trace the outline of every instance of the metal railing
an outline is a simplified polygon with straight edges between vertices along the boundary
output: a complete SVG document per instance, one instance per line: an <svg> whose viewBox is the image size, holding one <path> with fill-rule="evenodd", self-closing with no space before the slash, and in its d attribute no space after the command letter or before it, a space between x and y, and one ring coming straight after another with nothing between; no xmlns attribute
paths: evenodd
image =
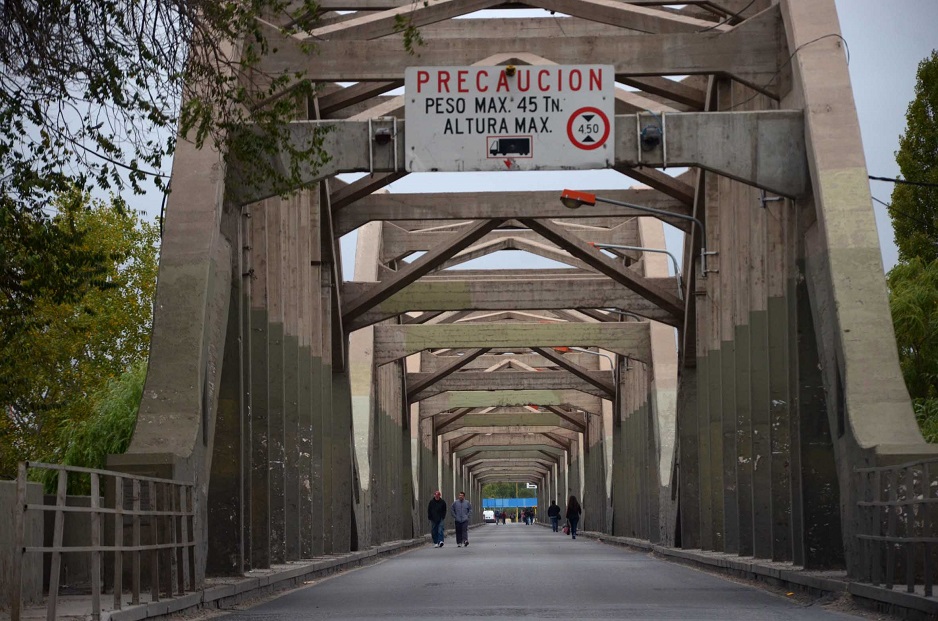
<svg viewBox="0 0 938 621"><path fill-rule="evenodd" d="M907 592L914 593L921 584L924 596L932 596L936 564L938 560L938 466L938 458L896 465L855 469L858 495L858 535L861 557L860 580L891 589L897 584L905 584Z"/></svg>
<svg viewBox="0 0 938 621"><path fill-rule="evenodd" d="M47 620L55 620L58 604L62 554L86 554L90 556L91 618L100 620L104 553L110 555L113 567L113 610L121 609L124 603L124 554L130 558L130 605L140 604L142 573L145 559L149 568L144 574L150 588L150 602L159 601L162 593L171 596L195 590L194 485L188 482L135 475L117 472L34 462L21 462L18 469L14 535L15 544L12 573L11 621L19 621L22 611L22 573L26 554L51 554L51 562L47 602ZM55 504L29 504L27 497L28 472L32 469L57 471ZM51 546L29 546L25 540L26 514L36 512L55 512ZM90 517L90 545L63 545L67 515L83 514ZM90 476L90 506L70 506L66 504L69 474ZM113 500L112 506L102 506L102 478L108 486L108 498ZM109 518L113 534L113 546L102 543Z"/></svg>

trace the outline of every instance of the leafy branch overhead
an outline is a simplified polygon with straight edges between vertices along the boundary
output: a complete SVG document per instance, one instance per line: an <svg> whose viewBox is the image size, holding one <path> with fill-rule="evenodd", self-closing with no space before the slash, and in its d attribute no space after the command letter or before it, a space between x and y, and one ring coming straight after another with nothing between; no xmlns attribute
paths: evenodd
<svg viewBox="0 0 938 621"><path fill-rule="evenodd" d="M289 177L292 172L273 169L270 156L283 152L314 166L326 157L315 140L300 149L290 144L286 124L297 116L298 104L314 87L299 74L267 76L258 71L259 60L270 51L264 32L270 23L285 24L279 31L288 36L319 15L317 3L258 0L249 3L206 0L158 0L142 3L131 0L71 2L56 0L5 0L0 21L0 194L23 210L43 214L54 195L95 186L102 189L142 191L146 178L163 188L168 180L161 171L175 150L177 136L186 136L199 145L210 144L223 153L253 154L252 168L260 178ZM296 179L282 178L278 186L295 187Z"/></svg>

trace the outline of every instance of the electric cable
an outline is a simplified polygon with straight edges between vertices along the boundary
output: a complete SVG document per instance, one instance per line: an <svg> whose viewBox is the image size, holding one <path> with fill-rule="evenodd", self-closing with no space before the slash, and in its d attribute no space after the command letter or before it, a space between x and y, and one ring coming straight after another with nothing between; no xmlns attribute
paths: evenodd
<svg viewBox="0 0 938 621"><path fill-rule="evenodd" d="M873 180L889 182L901 185L908 185L922 187L938 188L938 183L920 182L911 181L900 179L888 178L868 175L868 179Z"/></svg>
<svg viewBox="0 0 938 621"><path fill-rule="evenodd" d="M699 33L707 32L725 24L737 18L754 4L756 0L752 0L746 6L735 14L718 23L708 27L701 30L695 31Z"/></svg>
<svg viewBox="0 0 938 621"><path fill-rule="evenodd" d="M764 86L763 84L762 90L768 88L791 62L795 56L800 50L809 45L830 37L835 37L841 40L844 44L846 55L846 62L849 68L850 60L850 55L849 46L845 38L838 33L831 33L823 35L799 45L791 54L787 60ZM757 92L750 97L729 108L728 111L733 110L746 103L765 93Z"/></svg>

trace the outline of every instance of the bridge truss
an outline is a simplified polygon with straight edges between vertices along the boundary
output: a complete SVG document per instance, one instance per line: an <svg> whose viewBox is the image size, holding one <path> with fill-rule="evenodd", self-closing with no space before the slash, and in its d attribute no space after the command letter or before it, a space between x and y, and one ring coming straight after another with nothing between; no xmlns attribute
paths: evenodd
<svg viewBox="0 0 938 621"><path fill-rule="evenodd" d="M424 509L433 489L464 490L481 510L481 486L488 481L536 482L540 503L574 494L583 502L585 528L662 543L855 572L864 562L854 469L908 462L934 454L917 429L898 363L856 114L833 0L686 0L680 8L653 0L532 0L524 5L552 12L541 17L505 18L517 5L488 0L335 0L305 36L283 37L271 26L271 51L260 69L273 73L301 69L322 88L294 125L297 142L324 125L330 162L306 175L304 189L286 199L240 185L218 154L180 139L165 220L149 375L131 448L110 461L116 469L197 482L198 575L232 573L426 534ZM398 94L407 66L555 64L612 64L616 75L615 170L639 184L627 189L586 188L609 198L677 214L657 220L646 212L604 204L568 211L554 191L410 194L384 191L405 173L403 98ZM453 270L473 258L511 249L564 263L565 269ZM669 273L666 256L631 249L599 250L598 245L664 248L663 221L685 232L680 278ZM359 231L353 279L342 270L339 238ZM401 15L419 28L424 43L409 54L398 31ZM662 144L643 151L635 129L661 123ZM482 9L503 9L492 19L452 19ZM301 53L303 40L316 42L315 55ZM350 183L336 175L367 172Z"/></svg>

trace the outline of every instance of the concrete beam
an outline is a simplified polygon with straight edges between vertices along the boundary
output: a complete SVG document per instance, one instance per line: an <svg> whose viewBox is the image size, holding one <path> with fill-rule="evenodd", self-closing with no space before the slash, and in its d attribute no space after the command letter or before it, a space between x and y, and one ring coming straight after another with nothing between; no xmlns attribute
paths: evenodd
<svg viewBox="0 0 938 621"><path fill-rule="evenodd" d="M383 244L380 257L381 262L387 264L392 261L399 260L415 252L425 252L443 243L449 243L454 234L454 230L459 230L465 227L454 224L453 230L426 230L408 231L394 224L385 222ZM639 245L639 238L636 221L627 221L619 225L602 230L578 228L567 228L568 233L586 243L630 245L635 246ZM487 234L482 241L488 243L503 240L510 240L514 242L532 242L543 244L545 239L535 231L514 229L508 230L495 230ZM515 249L526 249L515 245ZM467 251L472 251L472 246Z"/></svg>
<svg viewBox="0 0 938 621"><path fill-rule="evenodd" d="M615 115L615 158L608 166L644 167L697 166L780 195L797 198L807 191L807 164L805 158L803 114L800 110L745 112L692 112L661 115L664 137L661 145L650 151L640 150L637 129L659 122L650 115ZM344 121L305 121L292 123L287 127L293 147L304 150L314 149L317 141L322 140L322 149L330 155L330 161L317 167L299 163L303 185L340 173L357 172L399 172L404 170L405 121L397 121L398 139L385 145L373 144L371 134L379 127L390 126L390 122ZM236 163L226 179L233 198L243 205L273 195L276 188L260 186L248 188L237 183L243 175ZM290 162L279 159L269 164L285 178L289 178Z"/></svg>
<svg viewBox="0 0 938 621"><path fill-rule="evenodd" d="M559 191L534 191L530 192L396 193L377 193L362 197L335 214L335 234L340 237L373 220L395 221L446 220L470 220L492 218L515 219L524 218L561 218L565 219L650 217L648 213L612 205L600 204L571 210L559 202ZM596 193L606 198L686 215L690 212L684 202L654 189L595 189ZM688 229L688 221L677 218L664 220L682 230Z"/></svg>
<svg viewBox="0 0 938 621"><path fill-rule="evenodd" d="M588 275L566 278L539 279L533 276L527 278L509 281L493 278L489 280L468 280L448 276L446 280L427 277L409 285L403 290L377 305L357 319L353 329L362 327L412 311L495 311L521 308L529 310L548 310L576 308L616 308L673 326L674 316L635 292L619 285L605 277ZM670 277L644 279L665 291L677 293L677 279ZM342 296L355 296L371 287L370 283L347 282L342 284Z"/></svg>
<svg viewBox="0 0 938 621"><path fill-rule="evenodd" d="M584 347L598 346L621 355L644 361L650 360L650 343L647 324L639 322L615 323L516 324L426 325L375 325L375 364L381 365L427 349L493 347L519 348L536 347L576 346Z"/></svg>
<svg viewBox="0 0 938 621"><path fill-rule="evenodd" d="M522 456L524 457L549 456L562 458L565 452L564 450L555 446L546 444L518 444L514 445L488 445L481 448L477 447L469 447L458 450L454 454L456 458L463 459L469 456L477 457L486 456L494 458L510 458Z"/></svg>
<svg viewBox="0 0 938 621"><path fill-rule="evenodd" d="M375 13L371 12L362 13L342 22L321 27L309 31L307 39L317 42L323 40L353 40L374 39L397 33L400 29L399 22L403 18L416 28L488 8L501 3L503 0L437 0L433 3L413 4L400 6Z"/></svg>
<svg viewBox="0 0 938 621"><path fill-rule="evenodd" d="M526 37L517 52L541 56L559 64L605 64L614 66L616 74L625 76L718 74L731 76L761 88L777 70L779 49L784 49L777 8L761 18L753 18L729 32L650 34L639 36L625 36L603 32L565 37L563 46L558 45L556 36ZM264 34L273 52L263 58L258 68L259 73L273 76L303 72L305 78L317 82L356 81L389 81L401 78L406 67L430 58L437 66L472 65L491 50L503 49L505 40L517 36L518 28L511 20L490 20L488 37L427 39L414 56L406 50L397 36L368 41L320 41L316 43L316 54L309 54L299 38L283 36L277 28L266 28Z"/></svg>
<svg viewBox="0 0 938 621"><path fill-rule="evenodd" d="M473 390L505 390L515 388L527 390L575 390L601 398L610 398L609 393L582 379L564 371L553 372L549 371L544 372L534 371L480 372L464 372L454 373L428 386L411 398L412 402L420 401L443 392ZM590 376L598 383L607 383L611 385L611 372L589 371ZM416 373L408 375L408 382L421 382L433 374Z"/></svg>
<svg viewBox="0 0 938 621"><path fill-rule="evenodd" d="M541 406L571 406L575 409L589 411L597 409L598 399L577 391L567 390L500 390L496 391L479 390L475 391L457 391L442 393L425 399L422 404L420 418L427 418L457 408L497 407L534 405Z"/></svg>
<svg viewBox="0 0 938 621"><path fill-rule="evenodd" d="M562 428L577 432L583 432L585 414L570 414L572 420L568 420L552 412L542 412L512 413L499 408L492 412L466 414L455 420L437 423L435 431L440 434L468 427L476 427L484 425L492 427L504 427L529 425L538 426L548 425ZM440 421L445 417L437 416L435 420Z"/></svg>

